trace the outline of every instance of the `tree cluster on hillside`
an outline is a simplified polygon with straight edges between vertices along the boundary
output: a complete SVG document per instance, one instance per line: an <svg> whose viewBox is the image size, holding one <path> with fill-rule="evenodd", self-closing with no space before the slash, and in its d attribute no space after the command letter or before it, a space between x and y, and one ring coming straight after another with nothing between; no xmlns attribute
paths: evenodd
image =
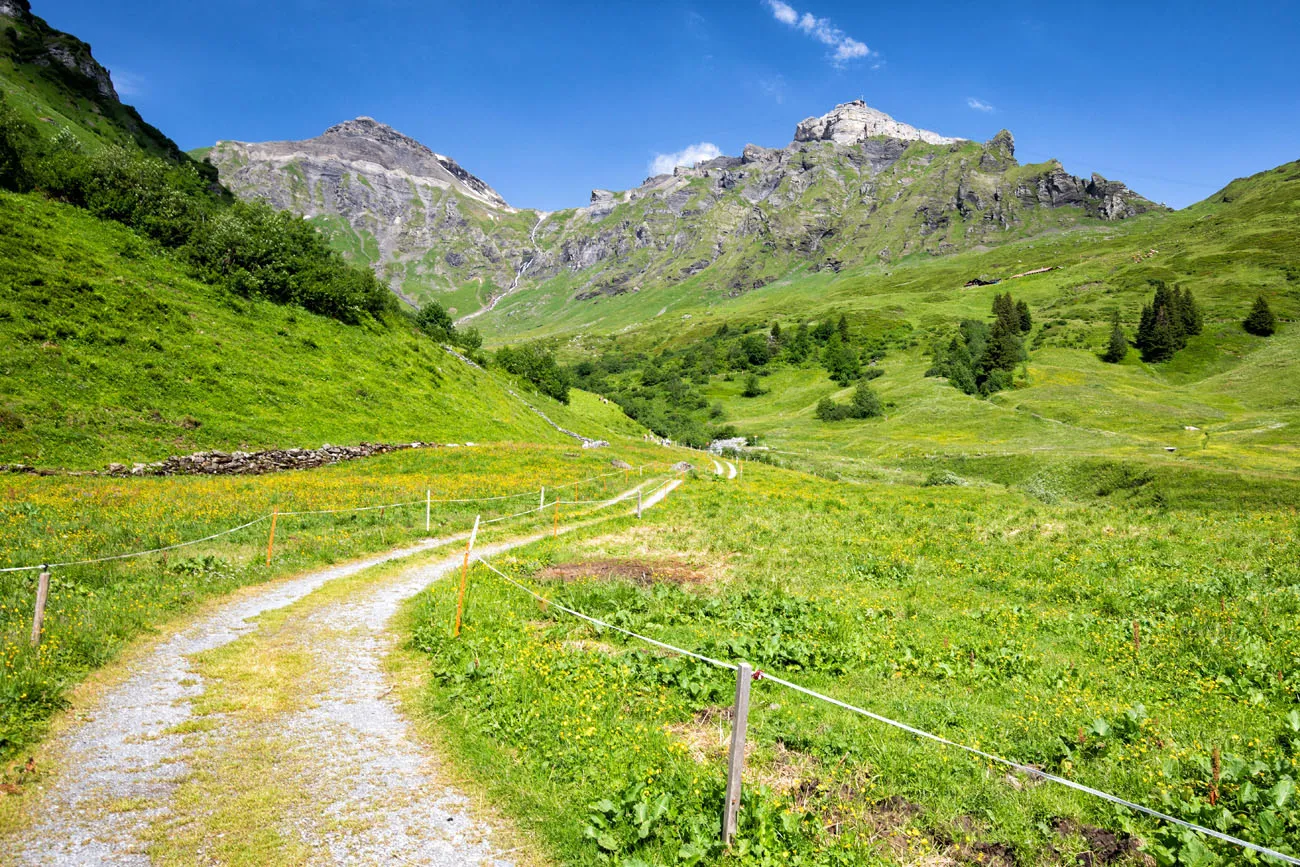
<svg viewBox="0 0 1300 867"><path fill-rule="evenodd" d="M845 385L882 375L884 371L873 363L891 346L905 345L911 336L910 324L889 322L852 325L844 315L799 320L792 324L774 323L722 324L713 332L686 345L650 353L611 349L594 359L584 360L573 367L575 385L613 399L627 414L656 433L687 445L702 446L717 438L738 435L734 428L726 423L722 406L708 401L699 390L714 378L743 379L743 397L756 397L767 392L762 380L776 369L822 369L835 381Z"/></svg>
<svg viewBox="0 0 1300 867"><path fill-rule="evenodd" d="M963 320L947 344L937 343L932 350L932 365L925 375L946 377L954 387L968 394L985 396L1012 386L1014 366L1028 358L1022 337L1032 329L1032 316L1025 301L1016 302L1009 292L995 296L992 307L994 320L991 326L977 320Z"/></svg>
<svg viewBox="0 0 1300 867"><path fill-rule="evenodd" d="M299 305L306 309L351 324L397 309L394 298L369 269L351 266L327 245L316 229L297 215L276 211L261 203L232 202L222 189L215 190L192 161L168 161L117 144L89 151L66 129L47 141L7 105L0 93L0 188L15 192L37 192L127 226L158 243L188 265L199 279L224 286L239 294Z"/></svg>
<svg viewBox="0 0 1300 867"><path fill-rule="evenodd" d="M1275 333L1277 323L1275 314L1271 310L1265 298L1260 294L1256 299L1250 313L1243 322L1244 329L1249 333L1257 336L1268 337Z"/></svg>
<svg viewBox="0 0 1300 867"><path fill-rule="evenodd" d="M1155 290L1152 302L1143 307L1135 341L1144 361L1159 362L1170 360L1175 353L1185 347L1190 336L1200 334L1203 328L1202 315L1190 291L1175 287L1171 290L1162 280L1151 280Z"/></svg>
<svg viewBox="0 0 1300 867"><path fill-rule="evenodd" d="M570 373L559 365L553 352L541 343L530 343L515 347L505 346L498 350L495 357L496 361L504 370L529 382L541 392L565 404L569 404Z"/></svg>
<svg viewBox="0 0 1300 867"><path fill-rule="evenodd" d="M841 404L828 397L823 397L816 406L815 414L819 420L830 422L848 419L866 419L880 416L883 412L882 405L878 397L865 381L859 381L848 403Z"/></svg>
<svg viewBox="0 0 1300 867"><path fill-rule="evenodd" d="M437 300L430 300L421 306L415 315L416 325L426 334L436 341L459 346L473 353L482 347L482 337L476 328L458 329L449 313Z"/></svg>

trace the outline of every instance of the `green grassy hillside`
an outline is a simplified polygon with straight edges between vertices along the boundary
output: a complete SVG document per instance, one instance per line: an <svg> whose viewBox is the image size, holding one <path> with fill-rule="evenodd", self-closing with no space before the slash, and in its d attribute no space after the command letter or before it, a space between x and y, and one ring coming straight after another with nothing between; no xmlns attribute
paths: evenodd
<svg viewBox="0 0 1300 867"><path fill-rule="evenodd" d="M470 368L399 318L352 327L295 307L241 297L191 279L180 265L128 229L34 195L0 195L0 341L5 346L0 394L0 462L92 468L113 461L149 460L198 449L303 446L362 441L500 441L569 442L504 390L496 376ZM612 407L580 395L569 408L538 395L529 399L559 423L593 437L637 433L637 428Z"/></svg>
<svg viewBox="0 0 1300 867"><path fill-rule="evenodd" d="M604 299L592 306L566 304L559 296L527 290L501 304L492 328L523 328L522 336L554 336L574 359L603 354L621 360L591 380L598 386L623 386L649 368L670 372L685 353L726 326L733 333L767 333L776 321L789 336L798 323L846 317L855 344L872 351L883 376L870 382L886 404L885 419L824 423L813 416L818 399L849 396L815 360L795 365L778 359L758 367L764 396L742 397L748 366L720 359L711 375L695 383L704 405L715 405L713 417L782 451L844 467L863 458L875 463L922 457L1046 452L1076 456L1121 455L1220 467L1295 472L1298 457L1293 430L1300 419L1300 333L1292 323L1300 311L1300 163L1292 163L1238 182L1183 213L1142 217L1102 228L1076 228L987 250L936 257L923 255L834 275L797 269L781 280L735 299L689 287ZM1030 354L1013 387L984 400L960 393L941 378L925 377L935 340L945 341L962 319L988 320L993 296L1006 291L1029 304L1035 325L1024 341ZM1169 362L1147 364L1133 350L1121 365L1100 360L1116 313L1132 340L1142 305L1151 302L1153 279L1190 289L1204 313L1205 329ZM1247 334L1240 324L1257 295L1263 295L1283 322L1276 335L1266 339ZM997 285L966 286L972 279L1001 280ZM1044 268L1050 271L1012 279L1015 274Z"/></svg>

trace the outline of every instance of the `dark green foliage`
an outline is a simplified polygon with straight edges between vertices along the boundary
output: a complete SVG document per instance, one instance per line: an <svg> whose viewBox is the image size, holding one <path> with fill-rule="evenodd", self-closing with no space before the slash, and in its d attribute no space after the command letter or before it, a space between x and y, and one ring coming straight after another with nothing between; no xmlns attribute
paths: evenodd
<svg viewBox="0 0 1300 867"><path fill-rule="evenodd" d="M828 318L820 321L812 331L812 335L815 340L820 343L825 343L836 332L836 325Z"/></svg>
<svg viewBox="0 0 1300 867"><path fill-rule="evenodd" d="M184 251L204 279L224 284L240 294L260 296L280 303L296 303L304 308L352 324L393 309L395 301L370 270L349 266L337 252L333 251L311 225L289 212L276 212L264 204L236 202L197 226Z"/></svg>
<svg viewBox="0 0 1300 867"><path fill-rule="evenodd" d="M770 357L768 343L766 336L760 333L752 333L744 336L734 347L733 358L738 361L738 367L760 367L767 364Z"/></svg>
<svg viewBox="0 0 1300 867"><path fill-rule="evenodd" d="M1107 349L1102 356L1102 360L1108 363L1118 363L1126 357L1130 348L1117 311L1114 319Z"/></svg>
<svg viewBox="0 0 1300 867"><path fill-rule="evenodd" d="M35 134L30 127L20 119L6 103L2 92L0 92L0 189L22 192L30 189L32 181L29 168L37 141Z"/></svg>
<svg viewBox="0 0 1300 867"><path fill-rule="evenodd" d="M33 187L49 197L85 209L99 218L122 224L178 254L201 280L222 285L238 294L292 304L351 324L395 310L394 298L369 269L352 267L333 251L315 229L296 215L276 212L262 204L234 203L212 189L211 179L182 153L166 160L127 146L109 145L87 153L67 129L47 142L0 102L0 187L18 190Z"/></svg>
<svg viewBox="0 0 1300 867"><path fill-rule="evenodd" d="M1143 360L1149 362L1160 362L1169 360L1179 350L1186 346L1188 337L1201 333L1203 326L1202 315L1190 291L1176 287L1171 290L1163 280L1151 280L1155 290L1152 303L1143 307L1135 343L1142 354Z"/></svg>
<svg viewBox="0 0 1300 867"><path fill-rule="evenodd" d="M767 392L762 388L757 375L751 373L746 378L742 396L748 398L752 398L760 396Z"/></svg>
<svg viewBox="0 0 1300 867"><path fill-rule="evenodd" d="M842 341L847 344L850 342L850 335L846 316L841 315L837 324L837 331Z"/></svg>
<svg viewBox="0 0 1300 867"><path fill-rule="evenodd" d="M473 352L482 346L482 335L474 328L462 330L456 328L454 322L443 306L435 300L430 300L419 309L415 316L416 325L425 333L437 341L460 346Z"/></svg>
<svg viewBox="0 0 1300 867"><path fill-rule="evenodd" d="M932 350L933 362L926 376L945 376L954 387L967 394L987 395L1011 387L1015 366L1028 358L1021 336L1021 317L1016 303L1010 293L995 296L993 306L994 322L991 327L977 320L964 320L959 327L959 332L946 346L940 343Z"/></svg>
<svg viewBox="0 0 1300 867"><path fill-rule="evenodd" d="M553 353L541 344L533 343L515 347L503 346L496 354L496 361L506 371L531 383L541 392L565 404L569 402L570 377L568 372L558 364Z"/></svg>
<svg viewBox="0 0 1300 867"><path fill-rule="evenodd" d="M1276 332L1276 316L1271 310L1265 298L1260 294L1256 299L1250 313L1243 322L1244 329L1251 334L1264 337L1270 336Z"/></svg>
<svg viewBox="0 0 1300 867"><path fill-rule="evenodd" d="M1023 333L1027 333L1031 331L1033 326L1033 322L1031 313L1027 303L1022 300L1016 303L1016 312L1019 322L1019 330Z"/></svg>
<svg viewBox="0 0 1300 867"><path fill-rule="evenodd" d="M865 419L881 416L883 411L881 403L877 395L864 381L858 383L848 404L840 404L828 397L821 398L816 408L815 413L819 420L830 422L848 419Z"/></svg>
<svg viewBox="0 0 1300 867"><path fill-rule="evenodd" d="M782 338L782 330L779 322L774 322L770 330L770 334L773 341L779 344Z"/></svg>
<svg viewBox="0 0 1300 867"><path fill-rule="evenodd" d="M838 331L832 333L823 352L823 362L832 380L842 385L848 385L857 378L860 368L860 360L856 351L850 343L846 342Z"/></svg>
<svg viewBox="0 0 1300 867"><path fill-rule="evenodd" d="M793 363L798 364L807 359L812 349L812 338L806 323L801 322L792 338L786 342L783 348L787 358Z"/></svg>

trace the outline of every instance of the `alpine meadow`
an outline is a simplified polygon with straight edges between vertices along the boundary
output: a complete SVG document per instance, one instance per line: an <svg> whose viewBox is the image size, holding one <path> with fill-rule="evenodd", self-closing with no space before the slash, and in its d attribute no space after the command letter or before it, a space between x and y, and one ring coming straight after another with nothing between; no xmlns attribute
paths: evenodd
<svg viewBox="0 0 1300 867"><path fill-rule="evenodd" d="M1183 31L1133 24L1152 64L1127 71L1034 42L1138 12L1107 3L1066 16L994 5L974 24L963 9L804 9L774 0L691 7L468 5L244 10L194 10L0 0L0 864L27 865L927 865L1300 865L1300 160L1225 170L1296 146L1293 8L1241 45L1258 9L1227 25L1186 9ZM1207 152L1190 139L1189 93L1211 114L1248 121ZM1234 105L1188 50L1222 26L1231 87ZM969 41L996 34L1011 54L976 70ZM1043 147L1066 147L1070 165L1156 165L1143 171L1075 174ZM679 152L653 151L644 181L623 150L693 141ZM1081 94L1114 117L1056 109ZM523 208L516 198L587 204Z"/></svg>

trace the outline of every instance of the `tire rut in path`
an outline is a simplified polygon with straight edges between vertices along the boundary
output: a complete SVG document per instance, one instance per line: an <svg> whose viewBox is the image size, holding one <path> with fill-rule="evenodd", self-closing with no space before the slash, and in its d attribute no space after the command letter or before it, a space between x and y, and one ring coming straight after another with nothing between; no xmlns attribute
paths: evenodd
<svg viewBox="0 0 1300 867"><path fill-rule="evenodd" d="M315 863L378 863L382 861L433 865L509 863L491 843L491 828L470 815L466 798L439 782L430 756L396 708L382 663L394 644L386 625L404 601L460 566L462 553L400 571L397 575L302 612L303 645L311 650L327 686L306 708L293 711L283 726L277 721L276 740L314 768L307 786L313 802L294 812L316 818L298 829ZM38 821L0 844L3 863L54 865L149 865L145 847L152 828L189 819L175 814L171 798L190 773L195 741L174 730L195 718L191 703L205 692L191 655L227 645L257 628L249 619L298 602L328 583L383 564L465 539L462 534L425 542L280 582L232 600L148 652L125 681L103 693L82 723L73 727L54 745L63 769L38 796ZM483 557L538 540L545 532L478 548ZM223 732L219 727L203 735L204 748L221 750L223 741L248 732ZM656 504L679 483L672 482L644 499L643 509ZM127 801L141 804L140 809L114 810L109 805ZM634 496L639 486L606 502L609 506Z"/></svg>

